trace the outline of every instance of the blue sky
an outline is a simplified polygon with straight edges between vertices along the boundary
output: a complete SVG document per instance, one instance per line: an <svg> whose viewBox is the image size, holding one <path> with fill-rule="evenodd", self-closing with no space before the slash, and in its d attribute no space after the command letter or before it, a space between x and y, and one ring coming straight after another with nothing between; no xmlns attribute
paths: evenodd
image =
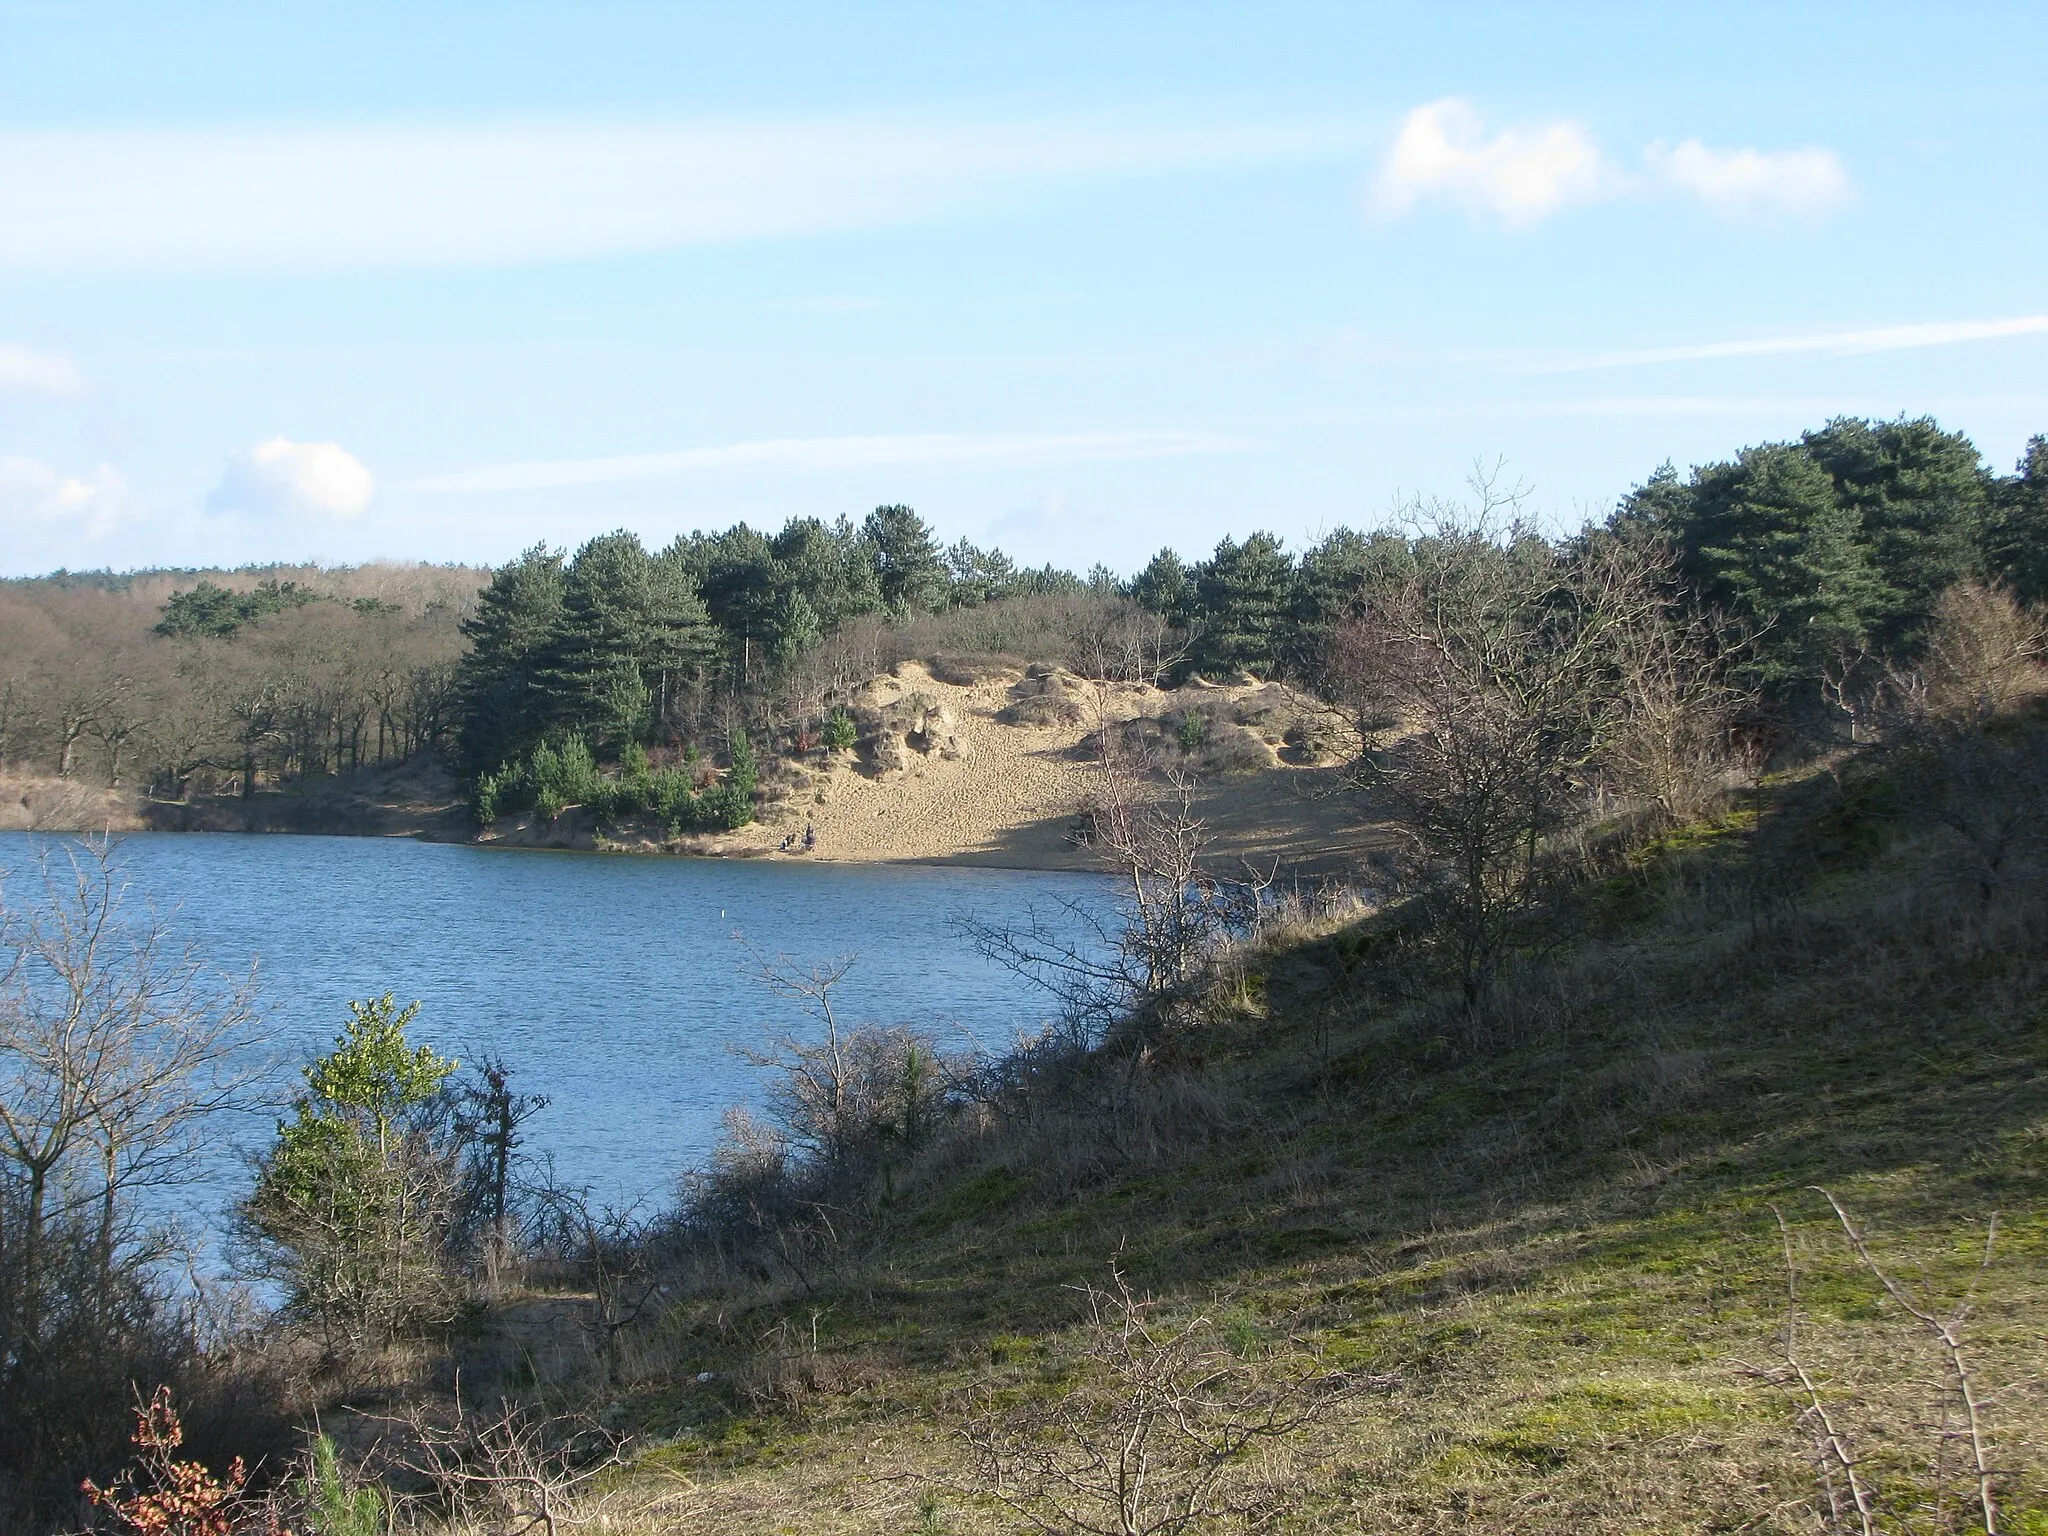
<svg viewBox="0 0 2048 1536"><path fill-rule="evenodd" d="M1599 514L1667 457L1683 467L1844 414L1935 414L2005 470L2048 419L2048 119L2035 6L748 5L0 4L0 571L281 559L501 560L538 538L562 545L623 525L658 543L682 530L912 503L945 535L998 543L1025 560L1133 568L1163 543L1203 553L1222 535L1270 527L1296 547L1337 524L1379 525L1404 494L1456 491L1475 460L1504 459L1556 525Z"/></svg>

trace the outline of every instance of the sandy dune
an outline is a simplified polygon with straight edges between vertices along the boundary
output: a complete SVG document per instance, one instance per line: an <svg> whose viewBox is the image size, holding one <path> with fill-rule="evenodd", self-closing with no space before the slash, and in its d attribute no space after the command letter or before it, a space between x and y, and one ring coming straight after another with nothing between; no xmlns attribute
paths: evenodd
<svg viewBox="0 0 2048 1536"><path fill-rule="evenodd" d="M1098 773L1085 742L1099 722L1160 714L1189 698L1135 685L1098 686L1063 676L1037 680L1011 676L965 686L941 681L917 663L905 663L894 676L877 679L858 702L885 713L919 715L921 695L941 723L919 751L915 734L903 753L904 767L885 768L869 753L840 753L786 799L766 807L760 824L704 843L705 851L850 861L922 861L1025 868L1094 868L1095 855L1071 836ZM1303 870L1346 867L1384 843L1384 835L1359 819L1350 798L1336 793L1331 770L1287 764L1274 751L1278 734L1262 748L1267 767L1203 778L1198 803L1219 860L1254 859ZM1044 687L1076 706L1080 720L1062 724L1003 723L996 717L1032 687ZM1231 707L1264 690L1253 685L1206 690L1199 696ZM777 854L783 836L815 827L814 851ZM1291 701L1274 708L1276 720L1292 712Z"/></svg>

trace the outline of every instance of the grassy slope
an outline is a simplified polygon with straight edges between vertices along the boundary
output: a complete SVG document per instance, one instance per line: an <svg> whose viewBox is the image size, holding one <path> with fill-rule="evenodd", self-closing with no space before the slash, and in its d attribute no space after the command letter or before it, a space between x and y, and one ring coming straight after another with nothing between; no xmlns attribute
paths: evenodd
<svg viewBox="0 0 2048 1536"><path fill-rule="evenodd" d="M1371 961L1353 934L1263 952L1211 1022L1153 1064L1138 1108L995 1132L899 1189L867 1260L782 1302L705 1306L673 1347L670 1367L714 1369L752 1385L648 1388L629 1411L671 1442L644 1455L619 1500L667 1499L648 1527L801 1532L1012 1529L1015 1524L951 1491L918 1527L919 1479L961 1477L953 1424L990 1386L1042 1392L1063 1373L1079 1280L1103 1278L1110 1257L1166 1304L1222 1309L1237 1339L1305 1338L1338 1364L1398 1380L1244 1468L1293 1530L1811 1530L1810 1485L1786 1401L1735 1364L1769 1357L1786 1281L1772 1202L1793 1220L1810 1318L1808 1355L1902 1498L1916 1413L1936 1364L1852 1263L1812 1183L1838 1191L1904 1277L1950 1292L1966 1280L1993 1210L2002 1230L1972 1328L1976 1369L2006 1392L1993 1412L2011 1485L2009 1529L2048 1531L2041 1444L2048 1404L2037 1370L2048 1321L2048 927L2038 895L1985 906L1943 878L1940 848L1912 837L1850 855L1867 830L1835 818L1813 823L1795 895L1758 914L1740 835L1671 847L1607 891L1603 931L1513 980L1483 1037L1430 1005L1376 1003L1343 975Z"/></svg>

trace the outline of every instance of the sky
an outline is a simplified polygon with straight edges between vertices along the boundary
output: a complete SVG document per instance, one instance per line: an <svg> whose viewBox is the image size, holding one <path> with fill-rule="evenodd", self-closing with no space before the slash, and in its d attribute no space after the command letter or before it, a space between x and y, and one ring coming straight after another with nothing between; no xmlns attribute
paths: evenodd
<svg viewBox="0 0 2048 1536"><path fill-rule="evenodd" d="M1166 544L1192 556L1261 527L1298 549L1336 526L1380 527L1412 496L1458 495L1476 465L1500 465L1552 528L1599 516L1667 459L1683 469L1847 415L1933 415L2005 472L2048 421L2048 121L2036 4L1663 6L1114 3L749 5L0 0L0 572L375 558L483 563L628 527L656 547L680 532L912 504L944 538L997 544L1024 562L1133 570Z"/></svg>

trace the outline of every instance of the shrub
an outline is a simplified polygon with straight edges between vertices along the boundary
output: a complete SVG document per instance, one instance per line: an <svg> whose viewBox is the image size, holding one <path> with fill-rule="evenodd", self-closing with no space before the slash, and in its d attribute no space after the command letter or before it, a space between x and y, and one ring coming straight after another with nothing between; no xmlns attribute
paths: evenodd
<svg viewBox="0 0 2048 1536"><path fill-rule="evenodd" d="M294 1119L279 1125L276 1142L259 1166L256 1186L237 1215L245 1268L251 1276L283 1284L287 1309L315 1321L333 1354L349 1354L418 1325L451 1316L459 1287L449 1248L457 1218L460 1148L449 1133L443 1086L460 1064L407 1042L405 1031L420 1005L398 1008L388 992L382 998L349 1002L350 1018L330 1052L305 1070L306 1091L293 1103Z"/></svg>
<svg viewBox="0 0 2048 1536"><path fill-rule="evenodd" d="M474 818L479 827L488 828L508 809L520 786L519 776L516 769L507 763L494 773L488 772L480 775L477 781L473 803Z"/></svg>
<svg viewBox="0 0 2048 1536"><path fill-rule="evenodd" d="M1210 721L1208 716L1199 710L1189 709L1181 713L1177 718L1174 729L1175 738L1183 752L1190 754L1197 752L1208 741L1210 734Z"/></svg>
<svg viewBox="0 0 2048 1536"><path fill-rule="evenodd" d="M332 1438L323 1433L317 1436L309 1449L304 1475L292 1490L303 1505L316 1536L384 1536L387 1529L385 1498L377 1487L355 1484L343 1467Z"/></svg>
<svg viewBox="0 0 2048 1536"><path fill-rule="evenodd" d="M823 729L823 743L829 750L838 751L849 750L855 745L858 733L856 724L850 713L842 707L835 707L827 716Z"/></svg>
<svg viewBox="0 0 2048 1536"><path fill-rule="evenodd" d="M557 747L544 744L534 750L531 769L537 800L545 800L560 806L589 803L601 793L602 780L589 747L581 736L569 736Z"/></svg>
<svg viewBox="0 0 2048 1536"><path fill-rule="evenodd" d="M646 808L671 825L688 820L693 812L695 793L693 775L687 767L671 767L660 770L651 776L646 795Z"/></svg>
<svg viewBox="0 0 2048 1536"><path fill-rule="evenodd" d="M240 1456L231 1463L225 1482L215 1477L203 1463L178 1459L174 1454L182 1445L185 1435L168 1387L159 1387L148 1404L137 1408L132 1442L138 1453L135 1462L106 1490L87 1478L81 1487L92 1504L107 1511L122 1529L137 1536L235 1536L239 1533L263 1531L283 1536L273 1520L259 1519L259 1508L245 1493L247 1474Z"/></svg>

